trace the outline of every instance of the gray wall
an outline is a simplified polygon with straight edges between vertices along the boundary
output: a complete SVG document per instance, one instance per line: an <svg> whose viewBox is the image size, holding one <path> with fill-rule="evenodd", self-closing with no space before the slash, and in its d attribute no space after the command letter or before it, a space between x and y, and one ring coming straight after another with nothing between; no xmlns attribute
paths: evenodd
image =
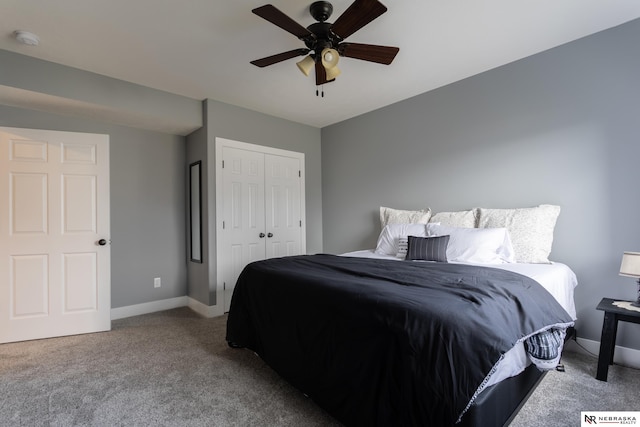
<svg viewBox="0 0 640 427"><path fill-rule="evenodd" d="M577 274L579 283L576 294L578 336L599 342L603 315L594 309L602 297L636 299L634 280L617 276L623 250L640 250L640 197L637 189L640 152L640 57L637 46L640 35L640 20L632 22L507 65L390 106L323 129L322 136L324 251L336 253L374 247L379 230L378 209L381 205L405 209L430 207L435 211L457 210L480 206L497 208L526 207L545 203L561 205L562 209L557 225L551 259L568 264ZM620 324L618 345L640 349L640 340L634 325Z"/></svg>
<svg viewBox="0 0 640 427"><path fill-rule="evenodd" d="M305 153L306 188L306 244L308 253L316 253L322 251L323 246L322 219L322 181L321 158L321 129L289 121L235 106L207 99L207 121L209 144L215 144L215 137L218 137L275 148ZM209 147L215 151L215 145Z"/></svg>
<svg viewBox="0 0 640 427"><path fill-rule="evenodd" d="M215 228L209 230L209 217L215 213L215 199L208 200L209 186L215 186L214 168L209 175L208 160L215 160L215 138L220 137L305 153L307 213L307 250L314 253L322 251L322 211L320 129L315 128L214 101L198 101L73 68L6 51L0 50L0 103L0 125L57 130L105 133L111 136L112 304L114 308L187 295L207 305L216 304L215 244ZM197 160L203 160L203 264L188 262L187 181L188 164ZM162 288L153 289L153 277L162 277Z"/></svg>
<svg viewBox="0 0 640 427"><path fill-rule="evenodd" d="M125 126L129 126L172 134L185 135L201 127L202 121L200 102L196 100L74 68L0 49L0 102L11 106L88 118Z"/></svg>
<svg viewBox="0 0 640 427"><path fill-rule="evenodd" d="M204 130L197 131L187 137L188 162L203 160L203 176L207 176L207 192L203 187L203 204L206 205L203 222L207 223L207 228L203 230L204 262L199 265L189 264L189 295L206 305L215 305L217 284L215 236L215 141L216 137L298 152L305 153L306 237L307 253L322 252L322 182L320 129L282 119L212 100L205 100L203 104L204 112ZM204 273L208 273L208 282L205 281ZM204 297L208 290L208 298Z"/></svg>
<svg viewBox="0 0 640 427"><path fill-rule="evenodd" d="M185 137L101 123L97 121L69 117L0 105L0 126L110 134L111 252L112 309L125 306L182 296L186 294L185 212L184 208L185 188ZM162 277L162 288L153 287L153 277Z"/></svg>
<svg viewBox="0 0 640 427"><path fill-rule="evenodd" d="M207 202L208 198L208 185L207 138L208 132L206 125L200 129L187 136L185 173L187 177L185 184L185 206L186 222L187 272L188 296L206 305L210 305L209 296L209 264L208 260L209 252L208 238L209 228L209 210ZM189 165L197 161L201 161L201 216L201 220L202 263L190 261L190 255L189 251L191 246L190 225L189 184Z"/></svg>

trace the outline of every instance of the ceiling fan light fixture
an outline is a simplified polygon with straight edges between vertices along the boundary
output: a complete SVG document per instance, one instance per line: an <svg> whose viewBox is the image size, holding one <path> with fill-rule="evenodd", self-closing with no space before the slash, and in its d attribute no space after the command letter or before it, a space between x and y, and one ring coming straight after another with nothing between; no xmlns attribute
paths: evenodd
<svg viewBox="0 0 640 427"><path fill-rule="evenodd" d="M337 66L339 59L339 54L337 50L330 48L326 48L322 50L321 57L322 61L322 65L328 70Z"/></svg>
<svg viewBox="0 0 640 427"><path fill-rule="evenodd" d="M330 81L336 78L341 72L337 66L339 59L339 55L338 51L332 48L326 48L322 50L321 56L321 60L326 72L326 80Z"/></svg>
<svg viewBox="0 0 640 427"><path fill-rule="evenodd" d="M314 69L315 65L315 61L310 55L308 56L307 56L302 60L296 63L296 64L300 70L305 76L309 76L310 72Z"/></svg>
<svg viewBox="0 0 640 427"><path fill-rule="evenodd" d="M323 54L323 58L325 62L332 63L334 60L334 55L331 49L325 49L325 51Z"/></svg>
<svg viewBox="0 0 640 427"><path fill-rule="evenodd" d="M336 66L333 67L328 69L326 69L326 77L327 81L330 81L334 79L339 75L341 74L341 70Z"/></svg>

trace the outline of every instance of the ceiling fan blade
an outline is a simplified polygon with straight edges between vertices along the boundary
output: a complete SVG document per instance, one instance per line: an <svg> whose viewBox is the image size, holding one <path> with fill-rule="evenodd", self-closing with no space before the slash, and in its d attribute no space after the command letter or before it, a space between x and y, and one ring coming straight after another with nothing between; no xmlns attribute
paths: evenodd
<svg viewBox="0 0 640 427"><path fill-rule="evenodd" d="M353 58L388 65L392 62L399 51L399 47L380 46L376 45L353 43L343 43L338 46L338 50L341 56Z"/></svg>
<svg viewBox="0 0 640 427"><path fill-rule="evenodd" d="M274 55L257 60L251 61L251 64L255 65L259 67L265 67L294 57L306 55L310 50L304 48L300 48L285 52Z"/></svg>
<svg viewBox="0 0 640 427"><path fill-rule="evenodd" d="M271 4L268 4L252 10L253 13L272 23L277 26L303 40L309 38L315 38L315 35Z"/></svg>
<svg viewBox="0 0 640 427"><path fill-rule="evenodd" d="M383 4L376 0L355 0L347 9L333 24L331 28L332 32L343 40L357 31L387 11L387 9Z"/></svg>
<svg viewBox="0 0 640 427"><path fill-rule="evenodd" d="M315 66L316 76L316 86L318 86L335 81L335 78L330 80L327 80L326 71L324 67L321 62L316 62Z"/></svg>
<svg viewBox="0 0 640 427"><path fill-rule="evenodd" d="M324 67L321 62L316 62L315 67L316 81L316 85L319 86L323 84L327 81L326 78L326 71Z"/></svg>

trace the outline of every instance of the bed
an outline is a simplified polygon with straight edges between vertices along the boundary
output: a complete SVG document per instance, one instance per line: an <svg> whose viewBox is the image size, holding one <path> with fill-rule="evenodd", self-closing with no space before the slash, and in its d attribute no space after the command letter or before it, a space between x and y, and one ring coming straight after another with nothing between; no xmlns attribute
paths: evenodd
<svg viewBox="0 0 640 427"><path fill-rule="evenodd" d="M227 324L227 340L230 346L251 349L284 378L316 402L339 421L348 426L429 425L498 426L508 422L541 378L545 369L555 368L561 354L563 338L575 319L573 289L577 282L570 268L560 263L487 262L487 256L514 257L508 232L462 230L462 234L482 235L481 249L457 259L454 252L467 237L460 239L458 227L436 229L438 224L384 227L375 250L358 251L340 255L319 254L272 259L249 264L239 277L233 296ZM414 259L416 248L434 250L433 246L444 240L448 262L420 258ZM392 228L391 248L385 249L383 233ZM407 238L407 252L401 256L403 239ZM487 240L496 241L497 245L486 245Z"/></svg>

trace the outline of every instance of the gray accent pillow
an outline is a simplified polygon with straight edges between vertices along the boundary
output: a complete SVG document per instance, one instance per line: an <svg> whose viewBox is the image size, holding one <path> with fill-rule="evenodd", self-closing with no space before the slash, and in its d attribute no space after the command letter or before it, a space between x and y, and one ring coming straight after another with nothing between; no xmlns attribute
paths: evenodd
<svg viewBox="0 0 640 427"><path fill-rule="evenodd" d="M444 236L430 237L424 237L408 236L408 246L406 260L419 260L443 262L447 262L447 258L446 251L450 236L445 234Z"/></svg>

